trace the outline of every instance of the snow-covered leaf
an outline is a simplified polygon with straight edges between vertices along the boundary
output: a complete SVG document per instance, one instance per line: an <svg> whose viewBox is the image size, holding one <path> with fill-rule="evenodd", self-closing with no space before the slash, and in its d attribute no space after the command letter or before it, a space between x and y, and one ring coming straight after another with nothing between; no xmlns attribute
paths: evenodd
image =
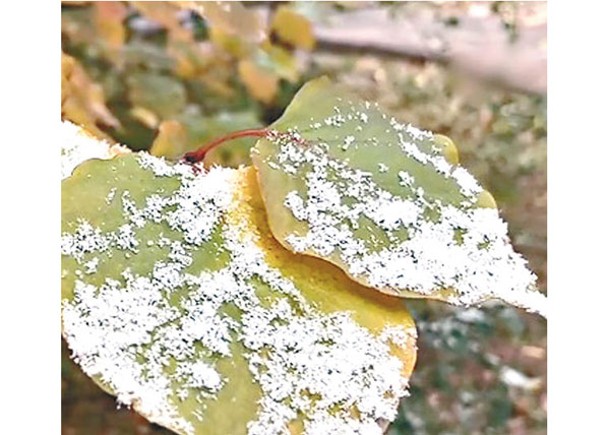
<svg viewBox="0 0 609 435"><path fill-rule="evenodd" d="M281 118L269 127L270 135L258 142L252 153L273 234L287 249L321 258L338 266L359 283L393 295L438 299L459 305L473 305L493 297L544 314L545 297L535 290L535 276L530 272L524 259L514 251L508 239L506 223L500 217L491 194L484 190L472 175L458 164L456 149L450 140L401 122L382 111L376 104L358 99L323 77L308 83L298 93Z"/></svg>
<svg viewBox="0 0 609 435"><path fill-rule="evenodd" d="M216 168L196 174L190 165L174 164L144 153L133 153L106 160L85 160L62 184L62 331L74 358L86 374L125 405L131 406L150 420L180 433L229 434L332 433L381 433L380 422L395 418L399 398L405 395L416 352L414 323L399 299L369 291L346 277L338 268L322 260L286 251L271 235L253 168L232 169Z"/></svg>

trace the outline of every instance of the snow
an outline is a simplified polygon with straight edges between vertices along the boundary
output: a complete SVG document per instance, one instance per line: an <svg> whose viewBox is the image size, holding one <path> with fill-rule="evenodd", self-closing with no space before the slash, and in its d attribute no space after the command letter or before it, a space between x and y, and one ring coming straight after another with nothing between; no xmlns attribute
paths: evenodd
<svg viewBox="0 0 609 435"><path fill-rule="evenodd" d="M123 200L122 212L125 223L115 231L103 231L82 218L73 232L62 234L62 255L78 260L73 298L62 300L64 335L75 360L89 376L97 377L113 389L120 403L135 407L151 420L185 433L194 433L195 425L205 421L205 407L185 412L179 403L193 397L198 401L216 397L229 380L217 367L217 360L232 357L232 343L243 345L251 376L263 392L256 418L247 425L249 434L285 434L288 423L298 415L305 415L305 433L313 435L326 428L332 433L382 434L377 419L395 419L399 399L407 394L408 380L402 373L403 362L393 354L390 345L405 348L412 345L415 332L395 324L375 334L356 323L348 312L322 313L304 297L293 281L268 264L257 234L238 212L243 200L234 200L248 171L217 168L196 175L181 165L171 165L161 159L141 154L138 159L142 168L162 177L178 177L181 185L173 191L150 194L139 208L128 191L117 185L112 195ZM169 255L153 264L148 274L137 275L126 264L120 280L106 278L102 285L77 272L89 270L103 265L112 250L121 249L143 255L146 249L169 248ZM228 252L228 262L217 270L193 270L193 255L200 249L211 249L210 255ZM137 233L160 223L172 229L153 238L138 239ZM315 198L328 209L340 204L340 194ZM272 299L262 301L255 291L260 284L271 290ZM214 253L209 242L213 233L221 235L221 244ZM236 318L226 313L229 306L241 313ZM321 183L320 193L327 194L328 186Z"/></svg>
<svg viewBox="0 0 609 435"><path fill-rule="evenodd" d="M277 154L264 156L264 164L271 164L302 179L302 183L293 182L291 191L279 199L297 222L307 224L303 233L302 225L294 225L298 232L288 230L285 240L294 251L324 258L339 258L341 266L353 277L363 283L387 291L413 291L423 295L430 295L442 289L453 289L447 302L468 306L478 304L489 298L497 298L535 312L543 313L544 297L535 290L536 277L530 272L523 257L514 251L509 241L507 227L496 209L474 207L483 189L473 176L463 167L450 164L438 150L425 151L418 141L434 139L431 133L390 118L388 131L395 136L395 143L412 164L430 168L454 188L454 202L427 192L424 176L414 177L398 159L391 162L398 172L391 188L387 184L387 162L376 163L377 167L367 172L352 166L327 144L320 139L302 147L303 138L293 142L288 136L278 134L269 139L276 143ZM333 146L337 149L346 149L364 141L389 147L395 145L364 134L360 138L350 134ZM357 232L364 222L371 222L387 236L386 241L371 247L365 232ZM366 119L384 115L377 109L367 111L365 103L342 111L352 113L369 112ZM351 119L336 106L332 115L323 121L329 125L336 117ZM403 186L403 192L395 192L395 186ZM293 130L291 135L298 136L298 132Z"/></svg>
<svg viewBox="0 0 609 435"><path fill-rule="evenodd" d="M96 138L86 132L80 127L68 121L62 121L60 129L61 165L61 178L64 179L71 175L73 171L78 165L87 160L94 159L109 159L116 155L128 152L127 148L117 145L113 146L107 142Z"/></svg>

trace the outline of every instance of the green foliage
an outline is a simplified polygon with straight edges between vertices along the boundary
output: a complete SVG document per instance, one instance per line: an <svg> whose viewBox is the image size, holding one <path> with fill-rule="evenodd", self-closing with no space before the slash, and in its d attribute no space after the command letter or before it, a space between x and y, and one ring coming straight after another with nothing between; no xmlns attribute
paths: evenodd
<svg viewBox="0 0 609 435"><path fill-rule="evenodd" d="M411 383L412 400L403 401L399 416L387 434L394 435L405 433L414 434L452 433L463 435L474 433L505 433L506 427L521 428L526 424L526 433L539 434L546 433L544 368L545 356L542 348L532 344L543 331L543 327L532 322L510 306L487 306L483 309L477 308L462 309L445 306L425 304L421 301L414 301L409 304L419 332L419 358L429 363L418 365ZM438 419L438 409L442 409L441 415Z"/></svg>
<svg viewBox="0 0 609 435"><path fill-rule="evenodd" d="M149 149L154 138L165 135L166 123L178 124L188 138L188 147L198 147L193 138L215 137L225 132L217 122L218 118L245 118L253 120L249 127L261 124L267 113L281 110L285 97L283 89L297 86L302 74L302 65L296 61L297 52L313 48L313 39L308 21L285 6L280 7L271 23L264 23L256 13L236 2L84 2L76 4L70 2L62 7L62 51L68 55L75 74L69 73L62 79L62 110L64 117L85 126L98 137L111 138L136 150ZM240 153L234 158L210 159L235 166L250 162L247 153ZM296 37L286 27L309 28L308 33ZM182 155L180 148L171 150L165 149L164 155ZM197 123L187 122L197 117ZM79 98L80 104L75 105L75 98ZM67 100L63 94L73 96Z"/></svg>

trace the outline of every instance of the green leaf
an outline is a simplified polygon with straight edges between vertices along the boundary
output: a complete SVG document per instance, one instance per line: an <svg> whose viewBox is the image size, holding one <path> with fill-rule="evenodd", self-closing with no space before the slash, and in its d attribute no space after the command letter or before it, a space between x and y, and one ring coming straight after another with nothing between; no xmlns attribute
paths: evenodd
<svg viewBox="0 0 609 435"><path fill-rule="evenodd" d="M376 420L395 418L399 397L404 395L415 357L415 325L400 301L355 284L330 263L286 251L271 236L253 168L234 169L218 168L197 174L186 164L169 165L163 160L144 153L123 155L110 160L90 160L81 164L62 184L62 331L76 362L101 387L154 422L180 433L229 434L320 433L333 430L382 434Z"/></svg>
<svg viewBox="0 0 609 435"><path fill-rule="evenodd" d="M139 73L129 76L127 80L129 88L129 98L133 106L138 106L153 112L162 118L169 118L183 111L186 105L187 101L186 91L182 83L171 77L155 73Z"/></svg>
<svg viewBox="0 0 609 435"><path fill-rule="evenodd" d="M139 71L143 68L150 71L167 72L172 70L175 66L175 61L167 52L164 48L149 42L138 40L133 40L122 47L121 54L125 63L125 69L129 70Z"/></svg>
<svg viewBox="0 0 609 435"><path fill-rule="evenodd" d="M399 121L384 113L376 104L360 100L324 78L308 82L298 93L281 118L269 127L272 134L258 142L252 153L273 234L287 249L321 258L338 266L359 283L393 295L438 299L459 305L478 304L490 298L496 298L535 311L543 311L544 297L535 291L535 278L520 255L514 252L507 237L507 228L494 207L494 200L465 169L454 164L458 161L455 148L450 141Z"/></svg>

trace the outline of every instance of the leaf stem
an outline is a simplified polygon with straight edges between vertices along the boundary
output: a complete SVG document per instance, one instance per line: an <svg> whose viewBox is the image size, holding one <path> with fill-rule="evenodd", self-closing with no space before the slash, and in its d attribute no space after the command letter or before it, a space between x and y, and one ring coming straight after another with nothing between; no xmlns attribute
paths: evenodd
<svg viewBox="0 0 609 435"><path fill-rule="evenodd" d="M269 135L270 131L266 129L246 129L244 130L236 131L215 139L195 151L185 153L182 159L187 162L192 164L200 162L204 159L207 153L225 142L244 137L266 137Z"/></svg>

